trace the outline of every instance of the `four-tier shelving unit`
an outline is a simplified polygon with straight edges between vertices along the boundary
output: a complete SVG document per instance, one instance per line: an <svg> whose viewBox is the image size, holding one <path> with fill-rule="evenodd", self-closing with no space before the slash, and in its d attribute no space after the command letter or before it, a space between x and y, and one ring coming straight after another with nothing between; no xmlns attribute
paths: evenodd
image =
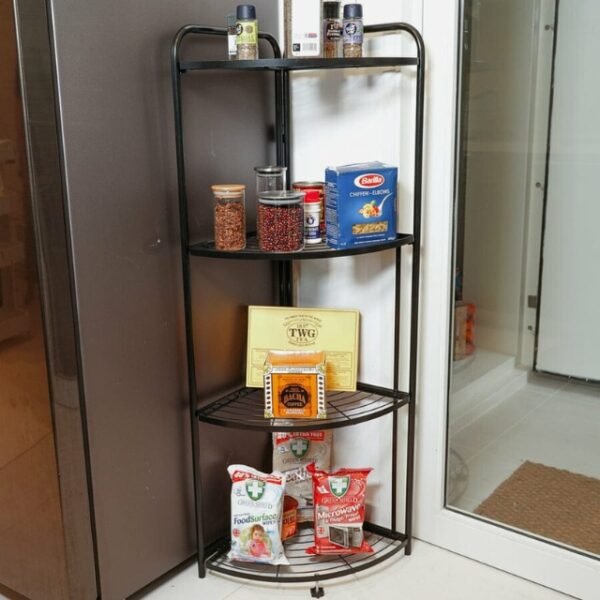
<svg viewBox="0 0 600 600"><path fill-rule="evenodd" d="M180 51L184 39L227 35L225 28L196 25L187 25L180 29L173 42L171 55L175 124L185 327L192 444L199 574L202 578L208 569L229 575L255 580L285 582L317 582L327 579L347 575L370 567L403 550L410 555L412 535L417 353L420 255L425 54L422 37L414 27L403 22L365 26L365 35L398 33L407 34L414 40L416 56L322 59L284 59L276 40L271 34L261 32L258 37L270 45L274 58L239 61L213 60L181 60ZM341 250L330 249L325 243L314 244L300 252L276 254L261 252L253 235L249 235L246 249L235 252L217 251L212 240L190 240L182 107L182 80L198 71L268 71L274 73L275 137L277 164L291 168L290 107L290 72L329 69L397 70L401 76L406 69L416 69L415 93L416 101L414 149L413 231L409 233L398 233L395 240ZM194 306L190 281L190 262L199 259L228 259L273 261L276 268L278 305L292 306L293 293L292 263L299 260L328 260L333 258L376 252L395 252L395 257L393 387L386 388L358 382L356 392L329 392L327 399L328 418L316 420L297 420L293 423L264 418L263 390L242 387L208 404L197 393L192 322ZM268 432L321 430L349 426L392 414L393 423L390 450L392 455L390 528L369 522L365 523L366 536L375 551L371 554L309 556L304 551L313 541L313 530L301 528L299 534L285 543L285 550L291 565L274 567L262 564L233 562L228 559L229 537L207 546L202 529L202 511L222 510L222 507L203 506L199 453L198 420L215 426ZM404 519L402 532L398 526L398 443L399 433L398 416L400 409L408 412L406 442ZM401 310L410 310L410 328L408 332L410 348L408 390L399 389L399 369L401 340L400 323ZM412 248L410 308L401 307L401 280L402 252L406 247Z"/></svg>

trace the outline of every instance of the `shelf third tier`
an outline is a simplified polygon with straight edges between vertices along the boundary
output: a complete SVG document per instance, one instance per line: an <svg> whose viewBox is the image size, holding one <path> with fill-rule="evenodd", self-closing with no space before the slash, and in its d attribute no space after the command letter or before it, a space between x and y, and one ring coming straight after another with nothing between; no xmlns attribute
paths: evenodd
<svg viewBox="0 0 600 600"><path fill-rule="evenodd" d="M409 394L360 383L356 392L327 392L327 419L297 419L289 420L264 418L264 389L242 388L202 407L198 408L196 415L200 421L226 427L265 431L292 431L313 430L337 428L369 421L396 410L408 404L410 400Z"/></svg>

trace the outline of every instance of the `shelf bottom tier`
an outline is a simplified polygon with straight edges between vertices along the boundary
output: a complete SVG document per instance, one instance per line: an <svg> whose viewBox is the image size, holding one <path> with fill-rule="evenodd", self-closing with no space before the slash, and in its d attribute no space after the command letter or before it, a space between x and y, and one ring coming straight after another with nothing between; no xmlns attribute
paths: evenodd
<svg viewBox="0 0 600 600"><path fill-rule="evenodd" d="M226 557L229 550L229 540L223 540L215 545L205 562L207 569L235 577L252 580L274 582L312 582L346 576L369 568L391 557L406 546L406 536L371 524L365 524L365 538L372 547L374 552L367 554L357 554L314 556L306 554L306 549L314 543L313 527L301 527L297 535L284 543L285 552L290 564L275 566L230 560Z"/></svg>

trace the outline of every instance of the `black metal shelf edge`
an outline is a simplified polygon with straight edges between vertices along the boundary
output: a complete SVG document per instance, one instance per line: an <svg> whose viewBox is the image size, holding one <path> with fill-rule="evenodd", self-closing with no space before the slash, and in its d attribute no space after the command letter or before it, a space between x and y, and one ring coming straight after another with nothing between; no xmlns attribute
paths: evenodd
<svg viewBox="0 0 600 600"><path fill-rule="evenodd" d="M220 60L188 61L182 61L179 65L179 71L183 73L188 71L205 70L244 70L259 71L263 70L272 71L289 71L334 69L414 66L418 65L418 59L413 57L370 57L368 58L338 58L334 59L318 58L294 59L269 59L247 60L232 60L224 61Z"/></svg>
<svg viewBox="0 0 600 600"><path fill-rule="evenodd" d="M299 260L305 260L325 258L334 258L340 256L348 256L379 252L415 243L413 236L408 234L398 234L396 239L387 241L340 249L334 249L329 247L323 242L312 245L306 245L303 250L296 252L277 253L260 251L255 236L248 236L246 249L236 251L225 251L215 250L214 241L205 241L189 245L189 253L194 256L200 256L213 258L269 260L274 261Z"/></svg>
<svg viewBox="0 0 600 600"><path fill-rule="evenodd" d="M224 539L214 545L211 553L204 563L208 569L228 575L245 579L285 583L297 583L321 581L349 575L366 569L391 557L406 546L406 536L378 526L365 523L365 538L373 548L373 553L318 556L306 555L305 549L313 544L313 528L303 526L295 537L284 542L285 551L290 564L286 565L274 566L257 563L234 562L228 559L229 539Z"/></svg>
<svg viewBox="0 0 600 600"><path fill-rule="evenodd" d="M356 392L327 392L327 417L323 419L269 419L264 417L264 390L260 388L249 388L243 387L219 399L197 409L196 414L200 421L224 427L250 430L276 432L321 430L350 426L377 418L397 410L409 403L410 399L409 394L404 392L396 392L384 388L358 383Z"/></svg>

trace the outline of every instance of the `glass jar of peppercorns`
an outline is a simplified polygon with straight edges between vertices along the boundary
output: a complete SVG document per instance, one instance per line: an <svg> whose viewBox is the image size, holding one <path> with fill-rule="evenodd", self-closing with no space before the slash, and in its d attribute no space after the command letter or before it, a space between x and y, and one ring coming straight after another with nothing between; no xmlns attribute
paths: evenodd
<svg viewBox="0 0 600 600"><path fill-rule="evenodd" d="M223 251L233 251L245 249L246 244L245 196L245 185L239 184L220 184L212 186L214 201L214 235L215 249Z"/></svg>
<svg viewBox="0 0 600 600"><path fill-rule="evenodd" d="M302 250L304 246L304 209L303 205L304 193L293 191L276 191L259 193L258 205L257 224L260 251L267 252L294 252Z"/></svg>

